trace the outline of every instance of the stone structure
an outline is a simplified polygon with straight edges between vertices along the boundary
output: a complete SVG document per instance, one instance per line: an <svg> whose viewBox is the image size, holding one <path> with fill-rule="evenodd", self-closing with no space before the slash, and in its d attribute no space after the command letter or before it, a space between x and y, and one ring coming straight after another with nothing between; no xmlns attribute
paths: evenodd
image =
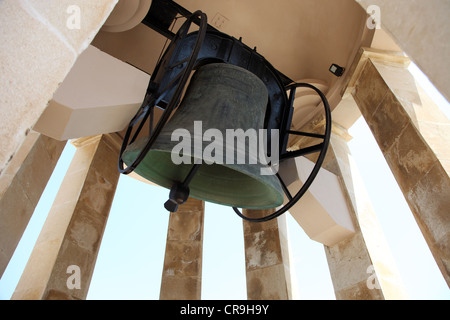
<svg viewBox="0 0 450 320"><path fill-rule="evenodd" d="M326 246L325 249L337 299L405 299L407 296L395 264L371 203L354 161L347 145L347 140L349 136L345 131L332 134L331 146L325 167L337 175L346 191L349 207L351 208L353 224L357 227L354 235L332 246ZM368 269L372 265L373 271L376 276L379 287L375 288L367 286L368 276ZM335 123L335 127L340 126Z"/></svg>
<svg viewBox="0 0 450 320"><path fill-rule="evenodd" d="M1 139L0 146L0 171L4 170L24 140L27 132L33 127L80 54L86 49L113 9L118 0L102 0L93 2L86 0L72 1L68 0L60 1L56 4L50 5L46 2L6 0L0 4L0 18L2 22L1 38L3 39L0 72L8 77L2 77L0 88L2 120L0 128L0 135L9 139ZM81 12L83 12L83 22L72 24L72 19L81 20Z"/></svg>
<svg viewBox="0 0 450 320"><path fill-rule="evenodd" d="M333 110L334 128L329 152L324 166L339 190L345 215L351 223L326 228L327 236L314 238L324 245L337 299L402 299L407 297L387 246L347 145L349 137L347 131L361 114L367 121L408 203L446 281L450 284L449 212L450 124L417 86L406 68L410 58L420 66L445 96L449 97L448 34L450 27L445 15L450 10L448 0L433 0L424 4L414 1L345 0L331 3L287 0L286 7L274 8L270 0L239 2L240 9L233 11L221 3L196 0L179 0L180 4L192 11L199 8L208 13L214 26L230 34L242 33L247 44L261 46L261 53L289 77L314 83L326 92ZM67 140L71 140L77 150L12 299L85 299L118 180L117 157L123 135L120 129L132 117L139 100L140 91L117 92L136 88L125 81L115 89L113 102L107 91L85 89L80 83L89 78L89 68L96 68L98 58L114 74L145 82L155 66L164 39L138 22L151 5L149 0L125 1L135 9L129 11L122 0L110 17L118 0L67 0L57 1L3 0L0 4L1 35L0 92L0 274L5 269L36 205ZM178 211L170 216L160 294L160 299L201 299L201 286L204 202L190 198ZM244 234L248 299L291 299L295 297L290 274L292 260L284 220L279 219L255 225L244 220ZM295 99L294 127L298 129L315 122L317 99L303 90ZM78 101L59 94L70 91L69 81L80 69L82 77L77 79L81 95L89 95L91 105L75 105ZM347 67L344 76L338 79L327 71L331 61ZM373 21L365 9L379 9L383 29L373 29L379 21ZM336 217L320 197L312 195L315 205L331 217ZM367 285L369 265L379 285L374 291ZM279 45L283 31L291 39L289 48ZM72 67L91 42L97 49L91 47L79 62L84 68ZM245 214L253 216L265 215L268 211L246 210ZM311 11L323 12L323 18L311 20ZM121 12L136 13L122 20ZM101 72L105 82L112 81ZM89 116L90 125L82 126ZM388 39L390 34L397 44Z"/></svg>
<svg viewBox="0 0 450 320"><path fill-rule="evenodd" d="M355 69L360 71L354 74L354 87L352 94L375 137L409 205L446 281L450 286L450 250L448 240L450 236L450 221L449 217L450 199L449 156L448 147L450 143L450 123L445 116L426 96L416 85L412 76L402 64L395 64L395 57L390 59L377 54L372 57L370 52L364 51Z"/></svg>
<svg viewBox="0 0 450 320"><path fill-rule="evenodd" d="M187 202L182 205L176 213L171 213L170 215L167 239L163 272L161 286L160 299L167 300L175 299L188 300L197 300L201 299L201 286L202 264L204 209L204 201L189 198Z"/></svg>
<svg viewBox="0 0 450 320"><path fill-rule="evenodd" d="M58 141L34 132L30 132L21 147L12 160L7 168L2 174L0 178L0 235L1 239L0 260L0 275L3 273L21 237L49 179L66 143L65 141Z"/></svg>
<svg viewBox="0 0 450 320"><path fill-rule="evenodd" d="M112 136L103 135L75 141L77 152L72 161L27 265L23 273L12 299L85 299L87 294L97 255L117 184L119 176L115 163L118 155L119 146ZM73 287L69 283L68 273L74 272Z"/></svg>
<svg viewBox="0 0 450 320"><path fill-rule="evenodd" d="M285 265L289 265L289 257L287 252L283 255L282 242L287 239L282 238L279 228L278 221L275 219L267 222L255 223L244 220L244 233L245 255L247 283L247 296L249 300L287 300L290 296L290 291L291 284L288 277L289 268L285 269ZM260 218L274 212L273 210L244 210L243 214L248 217L253 218Z"/></svg>

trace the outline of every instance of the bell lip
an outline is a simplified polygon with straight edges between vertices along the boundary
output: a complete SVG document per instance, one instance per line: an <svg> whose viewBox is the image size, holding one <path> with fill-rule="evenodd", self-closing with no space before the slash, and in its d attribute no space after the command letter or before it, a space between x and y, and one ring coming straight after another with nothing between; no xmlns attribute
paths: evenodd
<svg viewBox="0 0 450 320"><path fill-rule="evenodd" d="M190 186L190 197L225 206L249 209L269 209L281 206L284 201L284 194L280 183L274 174L266 177L266 179L257 179L258 177L263 175L258 175L251 171L245 170L251 165L233 164L218 164L220 163L209 164L203 163L202 165L206 166L217 165L226 167L227 169L235 171L242 175L244 175L256 182L265 185L266 190L270 190L274 200L263 205L253 205L245 203L245 200L235 202L214 200L214 195L211 197L204 196L201 194L208 194L204 190L197 188L192 189ZM152 177L146 176L142 167L138 166L135 170L135 173L144 178L158 185L170 190L173 184L173 183L180 182L173 179L162 180L165 178ZM171 151L156 149L152 149L146 157L151 157L153 152L167 154L170 159ZM257 170L264 168L269 168L269 166L259 163L253 164L250 166L258 166ZM195 164L195 159L202 160L202 159L192 156L191 157L191 165ZM126 155L127 151L124 152L124 161L126 165ZM190 184L195 183L195 175ZM271 179L272 183L269 183L265 180L267 179ZM198 175L202 173L199 168ZM181 164L187 166L190 164ZM177 165L172 162L175 167ZM264 194L260 197L263 198ZM254 200L249 202L254 202Z"/></svg>
<svg viewBox="0 0 450 320"><path fill-rule="evenodd" d="M244 204L234 205L222 203L210 200L202 199L203 200L216 203L217 204L248 209L270 209L278 207L282 205L284 201L284 194L282 190L281 184L277 178L273 179L273 182L279 186L270 185L272 184L267 183L264 179L258 180L256 175L254 175L243 169L242 165L236 164L222 164L231 169L249 177L250 178L256 180L260 183L264 184L268 188L272 189L275 192L273 193L278 195L277 201L273 203L261 206L246 205ZM259 169L265 168L269 168L268 166L260 163L254 165L259 167ZM274 175L268 177L274 177Z"/></svg>

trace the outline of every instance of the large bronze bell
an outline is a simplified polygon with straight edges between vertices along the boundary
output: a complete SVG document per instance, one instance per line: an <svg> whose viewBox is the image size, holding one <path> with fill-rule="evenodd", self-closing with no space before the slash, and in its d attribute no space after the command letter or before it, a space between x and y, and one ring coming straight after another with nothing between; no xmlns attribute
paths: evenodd
<svg viewBox="0 0 450 320"><path fill-rule="evenodd" d="M284 196L280 183L275 175L261 175L261 169L268 167L259 161L258 156L249 152L250 139L245 139L245 147L227 139L227 129L242 129L244 133L249 129L259 132L263 128L268 96L266 87L262 81L252 73L242 68L229 64L215 63L202 66L193 75L182 102L173 116L164 127L151 149L135 170L137 174L157 184L170 189L175 183L183 181L196 163L201 164L189 184L189 196L211 202L240 208L261 209L273 208L282 205ZM132 161L148 141L148 137L143 137L128 146L122 157L126 165ZM174 163L173 156L190 160L180 164ZM221 141L215 141L220 134L223 138L223 147L219 148ZM185 144L190 148L181 148ZM210 149L215 146L213 153Z"/></svg>

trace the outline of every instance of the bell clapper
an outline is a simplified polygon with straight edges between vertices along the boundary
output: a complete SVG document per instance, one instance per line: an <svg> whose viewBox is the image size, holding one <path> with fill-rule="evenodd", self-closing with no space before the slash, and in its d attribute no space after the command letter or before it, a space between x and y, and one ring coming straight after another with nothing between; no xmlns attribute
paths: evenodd
<svg viewBox="0 0 450 320"><path fill-rule="evenodd" d="M189 196L190 191L188 186L193 177L200 167L201 164L194 164L194 165L183 182L182 183L178 182L174 183L174 184L171 188L169 195L169 200L165 202L164 206L168 211L173 212L177 211L179 205L185 203Z"/></svg>

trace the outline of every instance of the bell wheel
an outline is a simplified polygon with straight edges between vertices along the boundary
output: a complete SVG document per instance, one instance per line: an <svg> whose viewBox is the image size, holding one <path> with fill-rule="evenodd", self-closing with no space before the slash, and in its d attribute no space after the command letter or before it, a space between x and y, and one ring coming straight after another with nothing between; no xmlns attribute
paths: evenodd
<svg viewBox="0 0 450 320"><path fill-rule="evenodd" d="M287 186L279 173L276 174L285 195L288 201L272 213L264 217L258 218L252 218L245 216L238 208L233 207L234 212L243 219L252 222L263 222L275 219L286 212L295 205L306 192L313 182L317 175L324 161L329 144L331 135L331 112L329 104L324 94L316 87L307 83L294 83L285 88L290 91L290 96L294 98L296 89L300 87L313 89L320 97L324 106L325 119L324 132L319 134L292 130L288 130L286 134L315 138L321 141L320 142L308 147L298 149L298 150L281 153L279 159L280 163L288 159L293 159L315 153L319 153L317 159L308 177L298 191L294 195L289 191Z"/></svg>
<svg viewBox="0 0 450 320"><path fill-rule="evenodd" d="M159 134L178 104L189 77L193 69L206 34L207 24L207 15L199 10L190 15L177 32L156 67L151 77L147 92L143 102L136 114L131 120L127 128L119 155L118 167L120 173L125 174L131 173L145 157L151 148ZM136 158L125 166L122 156L128 146L134 142L141 132L146 122L148 122L148 141ZM196 34L194 44L187 57L179 61L177 59L177 52L182 49L184 43L183 41L187 36L191 26L194 22L200 26ZM154 125L155 107L163 110L158 121Z"/></svg>

